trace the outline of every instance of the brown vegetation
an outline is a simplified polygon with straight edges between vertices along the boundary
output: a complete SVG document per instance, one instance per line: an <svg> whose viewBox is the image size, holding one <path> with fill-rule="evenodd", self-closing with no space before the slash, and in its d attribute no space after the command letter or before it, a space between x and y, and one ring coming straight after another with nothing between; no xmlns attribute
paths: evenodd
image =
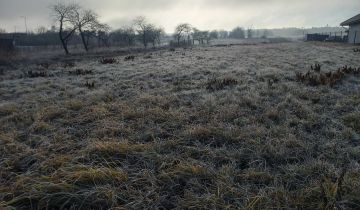
<svg viewBox="0 0 360 210"><path fill-rule="evenodd" d="M117 62L118 61L114 58L102 58L102 60L101 58L99 62L102 64L113 64Z"/></svg>
<svg viewBox="0 0 360 210"><path fill-rule="evenodd" d="M77 69L73 71L69 71L69 75L79 75L77 76L81 75L85 75L94 73L92 71L92 70Z"/></svg>
<svg viewBox="0 0 360 210"><path fill-rule="evenodd" d="M223 88L234 86L238 84L238 81L235 79L231 78L227 78L219 79L216 78L209 80L206 85L206 89L209 90L213 91L220 90L225 89Z"/></svg>
<svg viewBox="0 0 360 210"><path fill-rule="evenodd" d="M328 85L332 87L342 81L347 74L359 75L360 73L360 68L356 68L345 66L341 68L340 68L336 71L331 71L327 73L323 73L319 71L321 71L321 67L318 63L314 66L315 67L311 66L311 71L309 71L305 74L297 72L296 74L297 80L303 83L313 86L324 85Z"/></svg>
<svg viewBox="0 0 360 210"><path fill-rule="evenodd" d="M85 84L86 87L90 89L93 89L95 86L95 82L94 81L92 82L87 81Z"/></svg>
<svg viewBox="0 0 360 210"><path fill-rule="evenodd" d="M360 57L351 52L352 47L325 43L295 43L221 47L195 47L191 50L178 48L175 53L165 49L153 52L152 59L145 59L146 54L138 55L134 62L124 62L124 54L110 56L119 61L110 65L104 65L99 62L100 57L77 57L73 55L66 58L76 60L76 69L66 69L61 65L66 61L53 59L47 73L55 76L34 78L21 76L27 71L40 72L38 62L5 67L4 72L0 77L0 209L217 209L360 209L360 156L359 131L360 77L356 76L354 68L343 68L338 70L345 75L332 89L328 85L311 86L302 84L294 79L294 73L309 67L313 62L322 64L320 72L310 71L309 75L326 75L326 69L334 74L338 71L335 66L358 66Z"/></svg>
<svg viewBox="0 0 360 210"><path fill-rule="evenodd" d="M135 56L134 55L131 55L127 56L123 59L126 61L131 61L129 60L134 61L135 60Z"/></svg>
<svg viewBox="0 0 360 210"><path fill-rule="evenodd" d="M44 77L48 77L48 73L43 71L38 72L36 71L28 71L27 74L27 76L31 78Z"/></svg>

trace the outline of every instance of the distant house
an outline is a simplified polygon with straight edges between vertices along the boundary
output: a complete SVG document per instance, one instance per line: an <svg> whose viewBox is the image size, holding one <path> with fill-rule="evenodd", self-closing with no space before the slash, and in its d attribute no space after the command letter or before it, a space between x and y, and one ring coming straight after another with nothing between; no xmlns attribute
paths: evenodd
<svg viewBox="0 0 360 210"><path fill-rule="evenodd" d="M0 38L0 51L5 52L10 52L14 50L15 50L15 41L14 39L4 38Z"/></svg>
<svg viewBox="0 0 360 210"><path fill-rule="evenodd" d="M348 20L347 20L342 23L341 22L341 26L349 26L348 35L348 42L354 44L360 44L360 14L357 15L353 17Z"/></svg>

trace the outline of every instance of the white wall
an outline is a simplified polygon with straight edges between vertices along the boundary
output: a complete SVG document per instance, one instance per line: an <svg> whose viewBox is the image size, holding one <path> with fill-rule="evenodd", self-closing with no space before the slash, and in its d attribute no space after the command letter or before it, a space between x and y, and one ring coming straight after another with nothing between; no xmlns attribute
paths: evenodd
<svg viewBox="0 0 360 210"><path fill-rule="evenodd" d="M350 27L349 34L349 43L353 44L354 43L354 39L355 39L355 43L358 44L360 44L360 24L356 24L358 25L353 25ZM356 34L356 39L355 36L355 32Z"/></svg>

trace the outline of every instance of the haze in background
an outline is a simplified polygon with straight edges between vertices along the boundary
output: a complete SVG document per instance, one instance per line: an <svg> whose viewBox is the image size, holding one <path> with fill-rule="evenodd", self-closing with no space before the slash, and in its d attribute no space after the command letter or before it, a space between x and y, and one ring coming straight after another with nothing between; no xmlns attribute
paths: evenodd
<svg viewBox="0 0 360 210"><path fill-rule="evenodd" d="M178 23L187 22L200 29L212 30L213 29L224 29L229 30L236 26L250 27L255 28L309 27L316 26L337 26L343 21L359 13L360 13L360 0L328 0L324 1L304 0L205 0L103 0L86 0L70 1L68 0L64 2L76 2L87 8L95 10L100 16L101 21L107 23L114 29L119 28L125 25L130 25L133 18L140 15L145 16L154 23L163 27L170 34ZM0 27L10 32L16 31L25 31L25 16L28 30L33 30L40 26L45 26L49 28L53 23L48 7L51 4L58 2L58 0L0 0Z"/></svg>

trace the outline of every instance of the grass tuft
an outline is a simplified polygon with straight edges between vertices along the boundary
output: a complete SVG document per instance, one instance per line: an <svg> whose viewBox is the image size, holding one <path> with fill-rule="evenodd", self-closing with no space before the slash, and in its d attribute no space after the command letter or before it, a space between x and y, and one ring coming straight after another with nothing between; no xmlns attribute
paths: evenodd
<svg viewBox="0 0 360 210"><path fill-rule="evenodd" d="M221 79L216 78L209 80L206 84L206 89L212 91L216 91L225 89L227 87L232 87L238 84L238 81L236 79L230 78L225 78Z"/></svg>

